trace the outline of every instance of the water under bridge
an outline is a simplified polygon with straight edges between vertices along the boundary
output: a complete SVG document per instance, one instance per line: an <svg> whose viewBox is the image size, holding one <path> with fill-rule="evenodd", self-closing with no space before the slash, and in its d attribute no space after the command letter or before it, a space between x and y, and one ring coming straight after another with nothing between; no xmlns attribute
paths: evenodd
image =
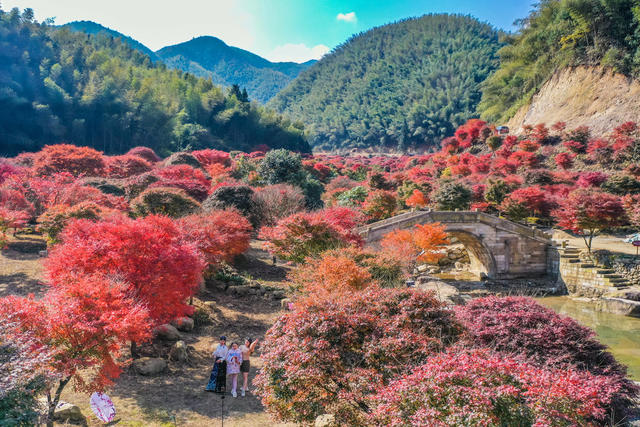
<svg viewBox="0 0 640 427"><path fill-rule="evenodd" d="M552 240L549 234L537 229L481 212L463 211L423 211L419 210L402 214L361 227L358 230L365 240L366 244L374 246L388 233L394 230L411 228L415 225L438 222L445 225L449 235L457 238L466 248L471 261L470 271L494 279L505 279L539 277L552 273Z"/></svg>

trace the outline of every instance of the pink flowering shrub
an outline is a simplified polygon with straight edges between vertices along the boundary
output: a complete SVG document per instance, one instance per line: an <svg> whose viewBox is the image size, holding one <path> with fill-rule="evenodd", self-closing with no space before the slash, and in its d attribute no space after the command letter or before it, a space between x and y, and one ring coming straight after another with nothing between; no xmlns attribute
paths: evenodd
<svg viewBox="0 0 640 427"><path fill-rule="evenodd" d="M542 306L532 299L519 297L488 297L475 299L466 305L457 307L456 311L458 318L467 328L467 339L470 345L478 347L489 347L502 354L519 358L540 367L552 367L560 369L574 368L581 371L587 371L594 375L608 377L617 388L615 399L616 405L624 407L628 404L628 400L636 394L638 390L636 386L626 378L626 368L617 361L595 337L595 333L568 317L561 316L550 309Z"/></svg>
<svg viewBox="0 0 640 427"><path fill-rule="evenodd" d="M572 370L557 370L538 368L523 362L501 357L484 350L470 352L462 351L451 351L431 357L427 362L410 373L382 388L370 399L373 409L369 415L370 424L378 426L529 426L556 426L591 425L607 420L609 406L617 389L606 378Z"/></svg>
<svg viewBox="0 0 640 427"><path fill-rule="evenodd" d="M371 285L367 290L354 293L349 297L338 300L319 299L315 304L308 304L280 317L267 333L262 345L263 368L254 381L257 391L268 411L279 420L310 424L321 413L334 413L340 425L365 425L366 414L370 409L368 398L397 375L411 372L412 367L423 362L429 356L442 350L448 343L457 339L461 331L451 312L430 293L403 289L381 289Z"/></svg>
<svg viewBox="0 0 640 427"><path fill-rule="evenodd" d="M273 227L264 227L261 231L259 237L265 240L265 249L283 259L295 262L302 262L305 258L315 256L327 250L352 245L362 245L362 238L355 232L354 228L363 223L362 215L351 209L343 207L336 207L308 213L301 212L282 219Z"/></svg>

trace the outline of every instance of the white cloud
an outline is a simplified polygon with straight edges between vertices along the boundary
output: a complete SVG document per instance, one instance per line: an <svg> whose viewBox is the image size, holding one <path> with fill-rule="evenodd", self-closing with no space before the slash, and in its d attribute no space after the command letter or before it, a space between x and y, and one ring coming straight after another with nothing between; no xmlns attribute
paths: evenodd
<svg viewBox="0 0 640 427"><path fill-rule="evenodd" d="M304 43L296 44L289 43L275 47L265 58L273 62L285 62L289 61L301 63L313 59L319 59L330 50L328 46L320 44L313 47L307 47Z"/></svg>
<svg viewBox="0 0 640 427"><path fill-rule="evenodd" d="M357 17L355 12L350 12L348 13L338 13L337 17L335 18L339 21L350 22L354 23L357 22Z"/></svg>

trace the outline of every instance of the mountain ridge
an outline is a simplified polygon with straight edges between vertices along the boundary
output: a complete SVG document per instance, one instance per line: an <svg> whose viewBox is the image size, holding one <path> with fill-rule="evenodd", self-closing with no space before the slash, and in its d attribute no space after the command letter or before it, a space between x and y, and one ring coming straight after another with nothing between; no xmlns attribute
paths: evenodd
<svg viewBox="0 0 640 427"><path fill-rule="evenodd" d="M133 48L149 56L153 62L163 62L169 67L193 74L198 77L211 78L215 84L227 87L237 84L248 91L250 98L262 103L266 102L287 85L303 70L314 64L317 60L312 60L301 63L291 62L272 62L250 51L229 45L219 38L214 36L199 36L187 41L167 46L155 51L131 37L93 21L83 20L68 23L60 26L75 32L82 32L93 35L104 34L115 38L119 38Z"/></svg>
<svg viewBox="0 0 640 427"><path fill-rule="evenodd" d="M163 61L168 66L192 73L197 76L211 78L214 83L226 86L237 84L246 88L251 98L263 103L270 99L302 71L312 65L316 61L308 61L304 63L286 62L272 62L247 50L227 45L223 40L213 36L200 36L187 41L159 49L156 53Z"/></svg>

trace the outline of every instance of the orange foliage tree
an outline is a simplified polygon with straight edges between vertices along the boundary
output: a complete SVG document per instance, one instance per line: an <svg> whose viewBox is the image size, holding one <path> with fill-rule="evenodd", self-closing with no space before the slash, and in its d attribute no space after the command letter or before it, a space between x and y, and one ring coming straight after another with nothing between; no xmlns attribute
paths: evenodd
<svg viewBox="0 0 640 427"><path fill-rule="evenodd" d="M432 223L423 225L417 224L413 230L396 230L389 233L381 240L381 247L383 252L402 261L407 268L413 265L416 261L420 261L428 263L437 263L445 254L441 247L450 243L444 226L439 223Z"/></svg>
<svg viewBox="0 0 640 427"><path fill-rule="evenodd" d="M426 196L419 190L415 189L411 195L407 198L405 202L407 206L412 207L416 207L418 208L426 206L429 202Z"/></svg>
<svg viewBox="0 0 640 427"><path fill-rule="evenodd" d="M366 268L357 264L355 260L350 257L341 250L333 250L325 253L319 258L308 258L305 263L294 273L292 278L296 284L301 285L311 300L318 298L340 298L347 294L364 289L373 283L372 276Z"/></svg>

